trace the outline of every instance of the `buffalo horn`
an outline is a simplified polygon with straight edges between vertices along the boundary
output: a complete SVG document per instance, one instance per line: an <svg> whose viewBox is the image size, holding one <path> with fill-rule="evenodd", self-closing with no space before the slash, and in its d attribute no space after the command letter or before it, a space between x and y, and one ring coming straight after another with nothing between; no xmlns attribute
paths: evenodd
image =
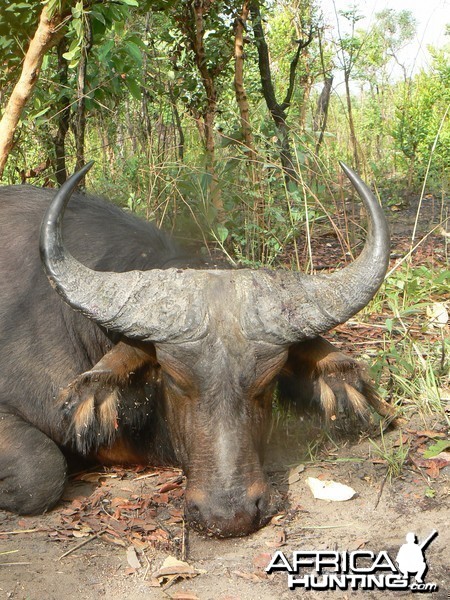
<svg viewBox="0 0 450 600"><path fill-rule="evenodd" d="M390 246L388 225L382 209L376 198L356 173L344 164L340 163L342 168L361 198L369 217L367 238L363 249L358 258L345 267L330 274L310 275L297 272L273 271L259 270L255 272L255 283L258 301L255 312L246 314L246 329L251 332L257 332L264 325L267 337L277 343L291 343L314 337L331 329L337 325L345 322L369 303L383 282L389 262Z"/></svg>
<svg viewBox="0 0 450 600"><path fill-rule="evenodd" d="M89 163L65 182L57 193L44 218L41 229L40 248L43 265L51 284L71 307L81 312L104 328L136 339L158 342L194 340L205 335L208 329L209 303L221 287L236 295L236 302L223 303L223 312L229 311L229 306L240 307L238 317L244 334L251 339L258 339L284 345L314 337L349 319L368 303L375 294L384 279L389 259L389 237L387 224L381 207L369 189L351 169L341 163L342 168L362 199L369 216L368 234L364 248L358 258L347 266L328 275L308 275L296 272L245 269L234 271L221 270L157 269L119 273L94 271L78 262L65 247L60 229L65 209L73 191L93 164Z"/></svg>
<svg viewBox="0 0 450 600"><path fill-rule="evenodd" d="M93 165L92 160L67 180L57 192L42 221L40 237L40 253L45 272L52 286L69 305L109 331L123 334L131 338L149 341L175 341L179 338L185 340L201 335L200 329L204 330L207 325L207 316L196 289L203 284L204 272L198 271L196 285L190 285L191 279L189 272L175 269L143 271L131 271L120 273L95 271L82 264L73 257L64 244L61 227L65 209L75 188Z"/></svg>

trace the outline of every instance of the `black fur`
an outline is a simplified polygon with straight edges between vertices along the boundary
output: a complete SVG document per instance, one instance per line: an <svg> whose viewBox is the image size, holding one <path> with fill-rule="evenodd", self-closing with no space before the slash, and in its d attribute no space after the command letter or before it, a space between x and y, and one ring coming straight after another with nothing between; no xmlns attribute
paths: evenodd
<svg viewBox="0 0 450 600"><path fill-rule="evenodd" d="M0 507L19 512L39 512L47 509L59 499L65 479L65 453L76 452L86 457L124 440L129 450L134 451L145 461L174 462L174 453L166 422L164 395L159 364L152 357L151 348L140 349L148 359L138 368L115 379L113 373L92 370L121 339L108 337L98 326L67 306L50 286L41 266L38 249L40 222L55 192L26 186L0 187ZM152 225L137 218L102 200L77 194L71 201L64 217L64 238L69 251L80 261L92 269L118 272L134 270L205 265L186 256L168 236ZM366 399L371 404L372 391L357 364L320 338L291 347L288 360L279 377L279 386L282 393L297 405L310 406L316 404L331 418L345 407L363 417ZM268 383L263 395L270 415L270 400L277 372L273 371L273 381ZM220 367L215 381L209 383L209 392L220 383ZM227 526L232 533L242 535L230 519ZM227 415L234 410L231 402L222 407ZM259 509L254 523L265 521ZM249 416L243 413L239 418L247 424ZM41 473L41 479L34 481L33 473ZM254 420L249 426L255 431L258 427ZM239 371L239 364L230 370L234 374ZM251 529L247 523L241 530L247 532ZM253 468L259 478L260 465ZM189 436L196 436L198 432L189 430ZM259 505L252 498L252 509ZM210 423L204 423L206 435ZM177 403L175 410L177 420L179 407ZM222 356L221 362L233 357Z"/></svg>
<svg viewBox="0 0 450 600"><path fill-rule="evenodd" d="M86 437L75 443L71 440L67 417L58 400L61 393L83 373L91 368L114 344L99 327L68 307L51 288L40 263L38 248L40 224L44 213L53 196L53 191L26 186L0 187L0 413L9 417L0 422L0 438L4 429L2 443L7 444L6 428L10 415L15 415L23 428L43 432L64 449L67 445L86 454L109 440L101 439L94 426ZM173 241L157 228L100 199L77 194L73 199L64 218L64 235L69 251L83 263L97 270L123 271L132 269L165 268L175 264L183 265L187 260ZM149 460L163 460L173 456L156 400L157 392L148 386L140 386L138 373L120 393L117 434L128 436L138 446L145 446ZM0 480L8 453L6 447L2 447L0 457ZM2 499L7 492L0 482L0 506L9 504ZM38 502L35 512L41 510Z"/></svg>

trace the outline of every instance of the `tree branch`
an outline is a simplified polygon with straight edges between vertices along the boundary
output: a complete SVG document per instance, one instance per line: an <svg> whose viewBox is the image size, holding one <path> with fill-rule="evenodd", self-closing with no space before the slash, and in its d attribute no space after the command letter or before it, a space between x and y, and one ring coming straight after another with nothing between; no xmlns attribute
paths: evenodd
<svg viewBox="0 0 450 600"><path fill-rule="evenodd" d="M251 0L250 5L250 10L252 17L252 23L255 36L255 41L258 52L258 61L262 88L263 94L267 105L271 113L274 114L279 111L279 106L277 102L271 75L269 52L264 33L260 8L258 0Z"/></svg>
<svg viewBox="0 0 450 600"><path fill-rule="evenodd" d="M13 146L14 136L22 113L35 88L38 79L44 56L51 47L58 43L63 34L63 29L60 25L63 17L59 12L50 17L47 6L44 6L40 16L39 25L26 53L20 78L15 87L5 108L0 124L0 178L2 177L8 156Z"/></svg>
<svg viewBox="0 0 450 600"><path fill-rule="evenodd" d="M311 26L310 29L307 40L303 41L297 40L298 47L295 55L290 65L290 69L289 84L287 92L284 100L280 107L283 112L290 106L291 101L295 85L295 80L296 72L299 60L302 50L306 48L312 41L314 36L314 31Z"/></svg>

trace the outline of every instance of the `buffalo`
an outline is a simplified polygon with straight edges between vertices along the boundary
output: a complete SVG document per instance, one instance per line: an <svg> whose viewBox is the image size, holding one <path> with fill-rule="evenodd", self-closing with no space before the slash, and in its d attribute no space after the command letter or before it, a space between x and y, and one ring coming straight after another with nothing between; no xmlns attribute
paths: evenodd
<svg viewBox="0 0 450 600"><path fill-rule="evenodd" d="M44 513L59 501L66 481L68 456L80 456L104 464L180 464L187 478L185 498L185 519L197 529L219 536L243 536L262 526L272 513L273 502L262 464L275 389L299 407L319 407L327 421L366 415L370 406L383 415L391 409L377 397L361 365L319 336L347 320L369 303L384 279L389 259L389 235L382 209L369 189L349 167L342 167L364 203L369 216L368 236L359 258L332 274L310 275L285 270L208 268L187 258L171 238L156 227L100 199L77 193L68 207L68 201L91 165L87 164L57 191L26 186L0 187L0 509L26 514Z"/></svg>

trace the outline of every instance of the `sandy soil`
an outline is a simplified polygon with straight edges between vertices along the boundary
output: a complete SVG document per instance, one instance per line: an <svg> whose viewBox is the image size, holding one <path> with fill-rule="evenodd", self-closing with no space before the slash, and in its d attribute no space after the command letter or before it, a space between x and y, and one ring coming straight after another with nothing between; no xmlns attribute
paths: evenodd
<svg viewBox="0 0 450 600"><path fill-rule="evenodd" d="M423 452L438 439L450 439L442 418L425 419L417 417L400 431L390 431L385 436L385 443L395 453L400 438L409 452L400 476L388 481L386 462L382 461L367 438L316 451L313 442L317 433L304 426L283 426L270 445L268 470L274 486L284 497L284 511L264 528L246 538L221 540L204 537L184 527L182 519L183 482L178 471L112 469L81 474L71 479L62 503L49 514L38 517L20 517L0 511L0 600L92 600L104 597L113 600L175 599L182 600L273 600L296 597L340 600L356 596L367 598L399 598L422 597L444 600L449 598L450 498L450 469L445 460L424 461ZM414 532L422 541L435 528L439 535L425 551L429 570L425 581L439 584L438 592L421 594L399 591L289 591L286 573L267 574L264 569L274 552L281 550L289 557L293 550L369 550L375 553L386 551L394 558L409 532ZM337 481L352 486L358 495L346 502L331 502L314 499L305 481L310 476ZM182 558L189 565L183 574L159 587L158 571L168 556ZM394 246L398 246L412 224L403 218L393 226ZM438 262L444 259L442 239L437 243L430 239L423 251L429 257L439 251ZM429 204L430 219L423 219L429 229L438 211ZM410 208L410 222L416 213Z"/></svg>
<svg viewBox="0 0 450 600"><path fill-rule="evenodd" d="M390 482L386 477L387 467L374 452L369 439L324 450L309 463L305 454L305 432L284 430L271 447L269 468L274 486L285 496L285 510L263 529L246 538L222 540L208 538L184 529L178 517L182 499L176 471L135 471L113 470L85 473L72 480L61 505L49 514L39 517L19 517L0 511L0 598L20 600L93 600L100 597L133 600L176 598L180 600L269 600L307 596L305 591L288 589L286 572L267 575L264 569L274 552L281 549L288 558L294 550L372 550L375 554L385 549L394 559L408 531L414 531L421 541L435 528L439 533L425 553L429 568L426 581L439 584L439 591L424 596L440 600L447 599L450 590L448 549L450 545L449 519L450 467L427 469L418 465L426 448L434 442L430 436L449 435L438 421L424 422L416 420L401 433L397 430L386 434L384 443L395 448L401 434L411 450L401 475ZM125 528L95 536L117 507L157 493L163 486L176 488L160 498L154 522L162 525L163 529L135 534ZM305 481L310 476L334 480L352 486L358 495L347 502L331 502L314 499ZM182 556L195 571L157 588L155 576L166 556ZM308 597L342 599L355 595L389 598L412 597L410 592L308 591ZM138 565L130 566L127 550L131 545ZM88 542L61 559L62 554L77 547L84 541ZM138 521L140 511L130 505ZM122 509L118 521L130 513ZM155 541L148 541L149 533L154 533ZM159 531L166 531L166 538L159 537ZM99 497L101 501L101 511L96 503Z"/></svg>

